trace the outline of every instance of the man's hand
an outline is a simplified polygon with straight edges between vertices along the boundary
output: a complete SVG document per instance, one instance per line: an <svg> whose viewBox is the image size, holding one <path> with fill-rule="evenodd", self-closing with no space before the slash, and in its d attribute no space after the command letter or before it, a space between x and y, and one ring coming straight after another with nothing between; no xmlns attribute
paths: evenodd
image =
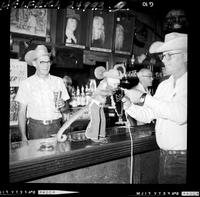
<svg viewBox="0 0 200 197"><path fill-rule="evenodd" d="M59 109L65 106L65 101L63 99L59 99L56 103L57 108Z"/></svg>
<svg viewBox="0 0 200 197"><path fill-rule="evenodd" d="M131 102L129 98L125 96L124 96L122 100L123 104L123 109L126 110L131 106Z"/></svg>

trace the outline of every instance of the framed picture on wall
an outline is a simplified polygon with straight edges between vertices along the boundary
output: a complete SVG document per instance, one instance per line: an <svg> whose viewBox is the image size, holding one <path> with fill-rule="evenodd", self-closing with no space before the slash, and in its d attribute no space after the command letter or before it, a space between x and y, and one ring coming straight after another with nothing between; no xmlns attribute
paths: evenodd
<svg viewBox="0 0 200 197"><path fill-rule="evenodd" d="M90 49L93 50L108 52L111 52L112 50L112 42L113 30L114 14L112 13L107 12L103 11L93 11L91 24L90 38Z"/></svg>
<svg viewBox="0 0 200 197"><path fill-rule="evenodd" d="M80 48L85 48L86 44L88 24L88 11L83 12L82 10L75 10L67 8L65 11L64 28L64 42L65 46L75 47Z"/></svg>
<svg viewBox="0 0 200 197"><path fill-rule="evenodd" d="M18 9L12 8L10 14L10 30L12 33L16 33L21 34L32 36L44 37L44 39L47 35L48 17L48 10L46 9Z"/></svg>
<svg viewBox="0 0 200 197"><path fill-rule="evenodd" d="M115 53L125 54L126 55L130 55L132 50L133 40L135 24L135 18L131 15L127 13L122 13L118 12L120 13L116 13L114 18L115 18L114 37L113 46Z"/></svg>

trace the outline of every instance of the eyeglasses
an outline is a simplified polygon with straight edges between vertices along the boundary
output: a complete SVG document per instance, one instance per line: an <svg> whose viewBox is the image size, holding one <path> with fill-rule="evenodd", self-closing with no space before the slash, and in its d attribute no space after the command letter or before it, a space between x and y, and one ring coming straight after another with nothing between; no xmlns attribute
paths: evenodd
<svg viewBox="0 0 200 197"><path fill-rule="evenodd" d="M181 52L176 52L178 53L172 53L160 54L159 57L161 61L165 58L167 59L165 60L171 60L171 57L176 54L181 54Z"/></svg>
<svg viewBox="0 0 200 197"><path fill-rule="evenodd" d="M40 61L40 64L50 64L52 62L50 61Z"/></svg>

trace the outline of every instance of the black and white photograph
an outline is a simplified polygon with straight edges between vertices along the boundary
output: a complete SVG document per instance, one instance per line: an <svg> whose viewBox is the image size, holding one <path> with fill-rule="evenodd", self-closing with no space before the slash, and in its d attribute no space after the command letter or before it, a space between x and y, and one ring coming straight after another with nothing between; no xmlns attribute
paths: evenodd
<svg viewBox="0 0 200 197"><path fill-rule="evenodd" d="M187 149L192 145L188 139L189 131L187 121L189 117L188 108L188 47L189 27L190 23L188 10L184 3L180 4L175 1L159 0L148 1L132 0L108 2L87 2L83 0L69 3L63 3L52 9L49 4L40 6L21 8L9 3L10 9L9 18L10 22L8 35L10 39L9 56L7 62L2 67L9 67L10 83L10 97L8 139L9 148L8 155L8 183L13 184L27 184L30 188L35 184L41 188L35 193L45 194L48 190L52 194L80 194L91 195L90 188L94 186L95 192L103 195L108 190L121 196L184 196L188 190L199 196L199 189L189 189L191 177L191 151Z"/></svg>

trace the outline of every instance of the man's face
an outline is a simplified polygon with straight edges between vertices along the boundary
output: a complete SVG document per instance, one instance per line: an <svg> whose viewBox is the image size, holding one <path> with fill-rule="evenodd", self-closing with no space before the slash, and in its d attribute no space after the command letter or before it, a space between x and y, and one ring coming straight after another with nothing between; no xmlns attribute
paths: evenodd
<svg viewBox="0 0 200 197"><path fill-rule="evenodd" d="M51 65L49 56L43 56L39 57L35 62L35 65L37 73L42 76L47 76L49 75L50 67Z"/></svg>
<svg viewBox="0 0 200 197"><path fill-rule="evenodd" d="M73 18L69 18L68 21L69 28L74 31L75 29L76 31L77 24L77 20Z"/></svg>
<svg viewBox="0 0 200 197"><path fill-rule="evenodd" d="M145 73L144 71L140 77L140 81L145 88L150 87L152 86L153 76L152 72L150 71L145 71Z"/></svg>
<svg viewBox="0 0 200 197"><path fill-rule="evenodd" d="M170 75L179 73L180 72L181 72L184 67L185 63L186 53L185 54L181 51L168 51L163 53L163 57L162 62L164 63L166 70L166 74Z"/></svg>

